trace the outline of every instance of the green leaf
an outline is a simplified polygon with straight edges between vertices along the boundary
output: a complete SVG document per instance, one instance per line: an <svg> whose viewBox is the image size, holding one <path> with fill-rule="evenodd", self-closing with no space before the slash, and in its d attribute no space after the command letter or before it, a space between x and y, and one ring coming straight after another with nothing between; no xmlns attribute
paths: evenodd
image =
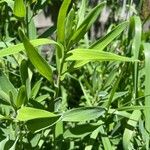
<svg viewBox="0 0 150 150"><path fill-rule="evenodd" d="M126 21L122 23L117 26L107 34L103 37L98 40L88 48L92 49L103 50L106 46L112 42L115 38L121 34L121 32L123 32L127 27L129 23L129 22Z"/></svg>
<svg viewBox="0 0 150 150"><path fill-rule="evenodd" d="M133 139L133 137L135 130L136 127L139 120L141 116L141 112L139 110L135 110L132 114L127 124L127 128L126 126L123 136L123 146L125 150L129 150L130 148L129 149L131 142L130 144L132 137Z"/></svg>
<svg viewBox="0 0 150 150"><path fill-rule="evenodd" d="M1 82L0 87L1 92L2 90L3 96L5 95L5 97L9 96L9 95L11 91L14 100L15 100L18 94L17 91L13 85L9 80L7 76L2 72L0 72L0 84ZM4 94L5 92L6 94ZM15 103L14 101L13 103Z"/></svg>
<svg viewBox="0 0 150 150"><path fill-rule="evenodd" d="M34 12L32 11L30 7L26 8L28 9L28 15L27 13L28 17L28 23L29 21L28 28L28 36L30 40L32 39L36 39L37 35L37 30L35 25L34 20L32 17L34 16Z"/></svg>
<svg viewBox="0 0 150 150"><path fill-rule="evenodd" d="M149 43L145 43L143 44L145 56L145 69L144 67L145 73L145 107L150 107L150 45ZM148 132L150 132L150 109L146 109L144 110L145 118L145 126Z"/></svg>
<svg viewBox="0 0 150 150"><path fill-rule="evenodd" d="M81 24L77 29L75 33L73 35L69 42L69 46L71 43L71 45L80 41L80 38L81 40L90 28L92 25L96 20L100 14L101 11L104 6L105 6L106 2L103 2L101 3L91 10L87 16Z"/></svg>
<svg viewBox="0 0 150 150"><path fill-rule="evenodd" d="M35 100L35 101L40 102L44 101L45 99L49 98L49 94L45 94L45 95L38 96Z"/></svg>
<svg viewBox="0 0 150 150"><path fill-rule="evenodd" d="M10 46L1 50L0 51L0 57L3 57L18 53L21 51L23 51L25 49L22 43L18 43L20 44ZM30 42L34 47L47 44L53 44L58 46L59 48L59 44L52 40L44 38L39 39L31 40Z"/></svg>
<svg viewBox="0 0 150 150"><path fill-rule="evenodd" d="M28 97L28 99L31 92L31 81L32 75L31 71L28 70L28 64L27 60L23 59L21 62L20 67L20 72L22 84L25 85L26 89L27 97Z"/></svg>
<svg viewBox="0 0 150 150"><path fill-rule="evenodd" d="M17 109L18 108L20 107L28 101L27 96L26 89L24 85L19 88L17 99L16 102Z"/></svg>
<svg viewBox="0 0 150 150"><path fill-rule="evenodd" d="M22 18L26 16L26 8L23 0L15 0L14 4L14 8L13 12L15 16Z"/></svg>
<svg viewBox="0 0 150 150"><path fill-rule="evenodd" d="M105 109L101 107L80 107L82 108L77 108L69 110L63 114L62 119L62 121L68 121L75 122L86 121L93 120L103 115L105 111Z"/></svg>
<svg viewBox="0 0 150 150"><path fill-rule="evenodd" d="M34 99L35 99L39 91L42 81L40 80L37 82L36 83L32 89L31 92L31 96L30 97Z"/></svg>
<svg viewBox="0 0 150 150"><path fill-rule="evenodd" d="M22 121L26 121L34 119L45 118L57 117L59 115L53 114L55 113L50 112L40 109L33 108L29 107L22 107L22 108L18 110L17 119L17 120Z"/></svg>
<svg viewBox="0 0 150 150"><path fill-rule="evenodd" d="M108 52L100 51L98 51L94 49L75 49L69 52L67 53L69 54L73 54L65 59L68 61L69 60L78 60L93 61L119 61L132 62L137 61L139 60L135 60L135 59L122 56Z"/></svg>
<svg viewBox="0 0 150 150"><path fill-rule="evenodd" d="M65 41L67 45L68 43L68 42L70 38L74 32L74 27L73 29L75 22L74 24L75 20L74 22L75 18L75 10L72 8L68 14L67 19L66 17L65 30L66 28L65 33Z"/></svg>
<svg viewBox="0 0 150 150"><path fill-rule="evenodd" d="M99 125L84 124L80 124L82 125L77 125L74 127L68 129L64 132L63 137L66 138L82 138L88 135L96 129Z"/></svg>
<svg viewBox="0 0 150 150"><path fill-rule="evenodd" d="M125 29L128 25L129 24L126 20L126 22L124 22L115 27L115 28L103 37L98 40L88 48L90 49L94 49L100 51L101 51L109 45L107 44L110 44L116 37L120 35L121 32L125 30ZM89 62L87 61L78 61L76 62L74 67L77 68L82 66L86 64L87 63Z"/></svg>
<svg viewBox="0 0 150 150"><path fill-rule="evenodd" d="M84 20L87 7L88 1L86 0L82 0L81 3L78 13L78 23L77 27L79 27Z"/></svg>
<svg viewBox="0 0 150 150"><path fill-rule="evenodd" d="M24 34L22 30L19 30L20 36L22 40L27 53L28 57L32 63L39 72L42 75L48 80L51 82L52 82L52 70L50 66L42 57L38 52L36 48L34 48L34 46L30 43L28 39Z"/></svg>
<svg viewBox="0 0 150 150"><path fill-rule="evenodd" d="M26 85L26 84L28 77L28 67L27 62L24 58L21 62L20 67L20 72L22 84Z"/></svg>
<svg viewBox="0 0 150 150"><path fill-rule="evenodd" d="M65 37L65 20L68 8L71 2L71 0L64 0L59 11L59 13L57 21L57 40L62 43L63 41L64 43Z"/></svg>
<svg viewBox="0 0 150 150"><path fill-rule="evenodd" d="M105 132L104 126L100 126L99 129L102 136L101 137L103 145L105 150L113 150L111 143L106 131Z"/></svg>
<svg viewBox="0 0 150 150"><path fill-rule="evenodd" d="M142 23L140 17L136 16L132 17L131 17L130 21L129 36L129 41L132 38L133 38L132 49L132 53L134 58L137 59L139 58L140 47L141 45L142 29ZM133 93L134 91L133 99L135 99L138 95L138 93L138 70L139 72L138 65L139 67L138 62L135 62L134 66L133 79L134 86L134 90ZM132 37L130 35L133 31L134 37Z"/></svg>
<svg viewBox="0 0 150 150"><path fill-rule="evenodd" d="M39 132L39 131L47 128L52 126L57 123L60 119L60 116L58 116L54 117L42 118L38 119L28 120L26 123L28 129L33 132Z"/></svg>

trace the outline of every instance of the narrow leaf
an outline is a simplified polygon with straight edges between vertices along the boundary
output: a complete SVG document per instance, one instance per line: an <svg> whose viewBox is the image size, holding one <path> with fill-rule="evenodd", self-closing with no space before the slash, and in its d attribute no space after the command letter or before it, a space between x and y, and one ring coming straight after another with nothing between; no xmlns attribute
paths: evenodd
<svg viewBox="0 0 150 150"><path fill-rule="evenodd" d="M106 2L103 2L101 3L91 10L85 19L81 24L73 35L71 39L70 40L69 45L75 43L79 42L81 38L82 39L86 33L90 28L92 25L96 20L100 14L101 11L104 6L105 6Z"/></svg>
<svg viewBox="0 0 150 150"><path fill-rule="evenodd" d="M71 0L64 0L61 6L58 17L57 22L57 37L58 39L57 40L62 43L64 41L65 37L65 20L68 8L71 2Z"/></svg>
<svg viewBox="0 0 150 150"><path fill-rule="evenodd" d="M16 105L18 109L20 107L27 102L27 95L25 86L23 86L25 85L21 86L18 92L17 100L16 101Z"/></svg>
<svg viewBox="0 0 150 150"><path fill-rule="evenodd" d="M42 81L40 79L34 86L31 91L31 98L35 99L39 91Z"/></svg>
<svg viewBox="0 0 150 150"><path fill-rule="evenodd" d="M150 95L149 97L150 93L150 45L149 43L145 43L144 45L145 61L145 69L144 67L145 73L145 97L146 95L145 100L145 107L150 107ZM150 132L150 109L146 109L144 110L145 118L145 126L148 132Z"/></svg>
<svg viewBox="0 0 150 150"><path fill-rule="evenodd" d="M137 61L139 60L135 60L135 59L122 56L108 52L100 51L98 51L94 49L88 50L90 49L75 49L71 51L67 54L72 54L71 56L67 57L66 61L67 60L79 60L94 61L119 61L132 62Z"/></svg>
<svg viewBox="0 0 150 150"><path fill-rule="evenodd" d="M123 146L125 150L131 149L128 147L130 147L130 143L132 138L133 138L133 135L135 131L136 125L137 127L137 122L138 122L141 116L141 112L139 110L135 110L132 114L127 124L127 126L124 132L123 137Z"/></svg>
<svg viewBox="0 0 150 150"><path fill-rule="evenodd" d="M35 67L39 72L42 75L48 80L52 82L52 70L48 63L41 57L37 51L37 49L32 45L24 34L22 30L19 30L20 36L23 42L24 46L26 50L26 52L30 60Z"/></svg>
<svg viewBox="0 0 150 150"><path fill-rule="evenodd" d="M20 44L10 46L1 50L0 51L0 57L8 56L14 54L19 53L19 52L24 50L25 49L22 43L18 43ZM59 48L60 45L54 41L49 39L43 38L39 39L31 40L30 42L34 47L47 44L53 44L58 46Z"/></svg>
<svg viewBox="0 0 150 150"><path fill-rule="evenodd" d="M121 32L123 32L125 30L129 23L127 21L122 23L117 26L107 34L103 37L98 40L88 48L92 49L103 50L106 46L112 42L115 38L121 34Z"/></svg>
<svg viewBox="0 0 150 150"><path fill-rule="evenodd" d="M124 22L115 27L115 28L103 37L98 40L93 44L88 48L90 49L94 49L100 51L101 51L109 45L107 44L109 44L118 36L125 30L129 23L127 22L128 21ZM89 62L90 61L78 61L76 62L74 67L77 68L82 66Z"/></svg>
<svg viewBox="0 0 150 150"><path fill-rule="evenodd" d="M74 122L87 121L95 119L99 117L104 114L105 110L104 108L100 107L83 107L81 108L76 108L68 111L64 113L62 117L62 121L69 121Z"/></svg>

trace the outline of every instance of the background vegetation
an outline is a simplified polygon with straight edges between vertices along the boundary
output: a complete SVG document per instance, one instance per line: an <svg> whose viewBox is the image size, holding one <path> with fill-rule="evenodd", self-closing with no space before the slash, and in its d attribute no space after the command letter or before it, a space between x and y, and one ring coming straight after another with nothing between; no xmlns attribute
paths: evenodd
<svg viewBox="0 0 150 150"><path fill-rule="evenodd" d="M50 149L81 149L92 150L103 149L108 150L121 149L130 150L135 149L148 150L150 147L150 69L150 32L147 24L149 20L149 8L150 4L148 0L142 1L137 1L127 0L122 1L116 0L99 1L77 0L65 0L61 1L57 0L0 0L0 68L0 149L4 150L39 149L43 150ZM45 10L45 14L52 17L54 25L49 27L44 33L38 35L33 19L43 8ZM42 45L50 45L45 54L45 47Z"/></svg>

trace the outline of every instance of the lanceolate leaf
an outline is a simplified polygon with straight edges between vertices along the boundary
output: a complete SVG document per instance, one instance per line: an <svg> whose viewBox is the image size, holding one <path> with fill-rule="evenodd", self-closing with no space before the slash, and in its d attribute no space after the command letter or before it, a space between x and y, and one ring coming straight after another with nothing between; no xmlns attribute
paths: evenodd
<svg viewBox="0 0 150 150"><path fill-rule="evenodd" d="M10 47L5 48L1 50L0 51L0 57L3 57L18 53L21 51L23 51L25 49L22 43L18 43L20 44L10 46ZM59 47L60 47L59 44L52 40L44 38L39 39L31 40L30 42L34 47L47 44L53 44Z"/></svg>
<svg viewBox="0 0 150 150"><path fill-rule="evenodd" d="M60 9L57 22L57 35L58 41L62 43L64 41L65 37L65 20L68 8L71 2L71 0L64 0Z"/></svg>
<svg viewBox="0 0 150 150"><path fill-rule="evenodd" d="M103 50L106 46L112 42L116 37L120 35L120 33L124 31L128 25L129 24L126 20L126 22L124 22L115 27L115 28L103 37L98 40L88 48L92 49Z"/></svg>
<svg viewBox="0 0 150 150"><path fill-rule="evenodd" d="M25 86L23 86L25 85L21 86L18 92L18 95L16 100L16 104L17 108L21 107L23 104L27 102L27 94Z"/></svg>
<svg viewBox="0 0 150 150"><path fill-rule="evenodd" d="M122 56L108 52L100 51L98 51L94 49L75 49L67 53L71 55L72 56L67 57L66 61L67 60L78 60L93 61L118 61L133 62L138 60L135 60L135 59Z"/></svg>
<svg viewBox="0 0 150 150"><path fill-rule="evenodd" d="M14 15L21 18L24 17L25 17L26 13L26 10L25 5L23 1L24 0L15 0L14 5Z"/></svg>
<svg viewBox="0 0 150 150"><path fill-rule="evenodd" d="M103 37L98 40L88 48L90 49L94 49L100 51L101 51L113 41L116 37L120 35L121 32L125 30L125 29L128 25L129 24L126 20L126 22L124 22L115 27L115 28ZM76 62L74 67L77 68L84 65L85 64L89 62L87 61L78 61Z"/></svg>
<svg viewBox="0 0 150 150"><path fill-rule="evenodd" d="M145 59L145 69L144 67L145 73L145 107L150 107L150 95L149 97L150 93L150 44L148 43L146 43L142 46L144 47ZM150 132L150 109L144 109L145 117L145 126L147 131Z"/></svg>
<svg viewBox="0 0 150 150"><path fill-rule="evenodd" d="M22 30L18 30L20 31L20 36L22 39L24 46L26 50L26 52L30 60L35 67L39 72L42 75L48 80L52 82L52 70L48 63L41 57L43 56L40 56L36 48L32 45L24 34Z"/></svg>
<svg viewBox="0 0 150 150"><path fill-rule="evenodd" d="M28 107L22 107L18 112L17 119L20 121L26 121L34 119L45 118L49 118L59 116L55 114L41 109L39 109Z"/></svg>
<svg viewBox="0 0 150 150"><path fill-rule="evenodd" d="M70 40L69 44L76 43L81 39L83 38L86 33L90 28L92 25L96 20L100 14L101 11L104 6L105 6L106 2L103 2L101 3L91 10L85 19L81 24L73 35L71 39Z"/></svg>
<svg viewBox="0 0 150 150"><path fill-rule="evenodd" d="M124 132L123 137L123 146L125 150L131 149L130 148L130 144L131 140L133 137L135 131L136 125L137 127L137 122L138 122L141 116L141 114L140 110L137 110L133 111L133 112L127 124L127 126Z"/></svg>
<svg viewBox="0 0 150 150"><path fill-rule="evenodd" d="M89 124L85 123L87 124L76 125L75 127L70 128L65 131L63 135L65 139L66 138L84 138L82 137L86 136L95 130L95 129L99 127L99 125L95 125Z"/></svg>
<svg viewBox="0 0 150 150"><path fill-rule="evenodd" d="M16 99L17 95L17 91L13 85L9 80L7 76L2 72L0 72L0 92L1 90L0 94L1 92L0 96L4 97L1 95L3 92L3 95L6 95L6 98L8 94L9 95L11 91L14 101Z"/></svg>
<svg viewBox="0 0 150 150"><path fill-rule="evenodd" d="M104 108L100 107L81 107L83 108L78 108L70 110L64 113L62 117L62 121L66 121L77 122L87 121L95 119L99 117L104 114L105 110Z"/></svg>

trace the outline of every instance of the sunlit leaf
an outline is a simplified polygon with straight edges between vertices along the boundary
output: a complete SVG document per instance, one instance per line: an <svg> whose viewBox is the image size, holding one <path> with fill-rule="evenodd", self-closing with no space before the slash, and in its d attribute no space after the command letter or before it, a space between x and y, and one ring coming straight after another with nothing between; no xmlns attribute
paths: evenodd
<svg viewBox="0 0 150 150"><path fill-rule="evenodd" d="M122 56L108 52L100 51L98 51L94 49L75 49L71 51L68 54L72 55L66 58L68 59L65 60L80 60L95 61L119 61L132 62L137 61L139 60L135 60L135 59Z"/></svg>
<svg viewBox="0 0 150 150"><path fill-rule="evenodd" d="M82 108L77 108L69 110L64 113L62 117L62 121L69 121L73 122L86 121L93 120L103 115L105 111L105 109L101 107L80 107Z"/></svg>
<svg viewBox="0 0 150 150"><path fill-rule="evenodd" d="M26 121L34 119L45 118L49 118L59 116L55 114L51 112L50 112L40 109L33 108L29 107L22 107L22 108L18 110L17 120L18 119L20 121Z"/></svg>
<svg viewBox="0 0 150 150"><path fill-rule="evenodd" d="M52 82L52 70L50 66L46 61L46 60L42 58L35 47L30 43L28 39L25 35L22 30L19 30L20 36L22 39L24 46L26 50L26 52L30 60L35 67L39 72L42 75L48 80Z"/></svg>
<svg viewBox="0 0 150 150"><path fill-rule="evenodd" d="M14 5L14 15L21 18L24 17L25 17L26 13L26 8L23 0L15 0Z"/></svg>
<svg viewBox="0 0 150 150"><path fill-rule="evenodd" d="M100 14L101 11L104 6L105 6L106 2L103 2L101 3L91 10L84 20L81 24L77 29L76 31L71 38L69 42L69 45L75 43L79 42L80 38L81 40L90 28L92 25L96 20Z"/></svg>

